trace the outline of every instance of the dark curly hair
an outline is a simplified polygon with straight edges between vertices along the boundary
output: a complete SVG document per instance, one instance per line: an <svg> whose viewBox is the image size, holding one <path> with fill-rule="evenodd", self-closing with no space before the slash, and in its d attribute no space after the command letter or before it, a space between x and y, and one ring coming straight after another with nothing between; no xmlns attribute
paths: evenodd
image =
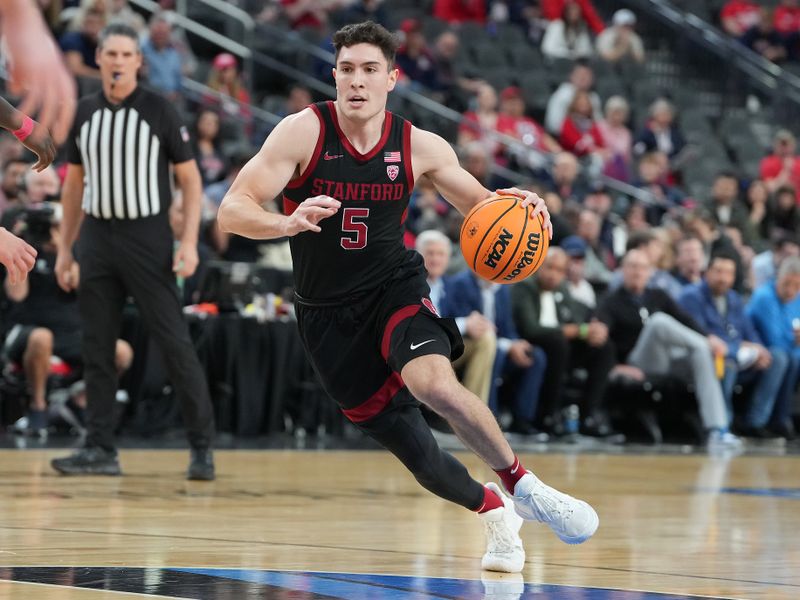
<svg viewBox="0 0 800 600"><path fill-rule="evenodd" d="M337 61L341 48L363 43L376 46L380 49L387 60L389 69L393 68L395 60L395 55L398 45L398 39L384 27L372 21L366 21L361 23L347 25L343 27L334 34L332 39L335 50L335 57Z"/></svg>

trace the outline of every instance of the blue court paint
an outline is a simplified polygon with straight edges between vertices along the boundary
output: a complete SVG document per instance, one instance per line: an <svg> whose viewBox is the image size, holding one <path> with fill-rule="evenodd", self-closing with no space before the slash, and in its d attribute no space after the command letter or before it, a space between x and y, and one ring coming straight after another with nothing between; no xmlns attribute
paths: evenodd
<svg viewBox="0 0 800 600"><path fill-rule="evenodd" d="M750 488L726 487L719 489L721 493L737 494L759 496L763 496L793 499L800 500L800 488Z"/></svg>
<svg viewBox="0 0 800 600"><path fill-rule="evenodd" d="M185 568L171 570L218 578L235 579L308 594L352 600L552 600L679 600L693 597L647 592L541 584L525 584L513 581L496 581L484 582L477 580L397 576L387 575L254 570L244 569L214 569Z"/></svg>

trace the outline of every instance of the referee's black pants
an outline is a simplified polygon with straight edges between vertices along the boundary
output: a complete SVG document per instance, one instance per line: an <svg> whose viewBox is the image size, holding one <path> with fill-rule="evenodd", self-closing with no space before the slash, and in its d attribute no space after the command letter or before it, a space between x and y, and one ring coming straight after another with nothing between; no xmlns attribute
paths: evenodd
<svg viewBox="0 0 800 600"><path fill-rule="evenodd" d="M160 215L130 220L102 220L87 215L81 229L77 250L80 271L79 304L83 328L83 357L87 396L87 444L114 449L113 406L119 378L115 368L115 346L120 332L123 306L127 295L134 298L150 334L162 351L168 375L176 391L190 443L194 447L210 447L214 433L213 413L207 383L184 320L175 275L172 270L173 250L173 236L166 212Z"/></svg>

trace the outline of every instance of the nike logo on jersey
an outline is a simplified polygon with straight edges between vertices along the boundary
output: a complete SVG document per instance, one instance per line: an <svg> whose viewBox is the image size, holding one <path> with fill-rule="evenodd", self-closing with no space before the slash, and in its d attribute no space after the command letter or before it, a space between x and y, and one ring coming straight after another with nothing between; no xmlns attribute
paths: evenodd
<svg viewBox="0 0 800 600"><path fill-rule="evenodd" d="M326 151L323 157L325 161L337 159L343 157L343 154L333 155L331 155Z"/></svg>
<svg viewBox="0 0 800 600"><path fill-rule="evenodd" d="M435 339L430 339L425 341L418 344L411 343L410 348L412 351L428 343L435 341Z"/></svg>

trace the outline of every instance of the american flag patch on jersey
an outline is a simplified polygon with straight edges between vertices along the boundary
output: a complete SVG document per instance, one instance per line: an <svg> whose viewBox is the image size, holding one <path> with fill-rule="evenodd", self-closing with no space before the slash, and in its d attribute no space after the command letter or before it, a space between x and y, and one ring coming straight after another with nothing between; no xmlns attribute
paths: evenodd
<svg viewBox="0 0 800 600"><path fill-rule="evenodd" d="M384 162L389 163L401 162L401 155L400 151L396 151L392 152L384 152Z"/></svg>

